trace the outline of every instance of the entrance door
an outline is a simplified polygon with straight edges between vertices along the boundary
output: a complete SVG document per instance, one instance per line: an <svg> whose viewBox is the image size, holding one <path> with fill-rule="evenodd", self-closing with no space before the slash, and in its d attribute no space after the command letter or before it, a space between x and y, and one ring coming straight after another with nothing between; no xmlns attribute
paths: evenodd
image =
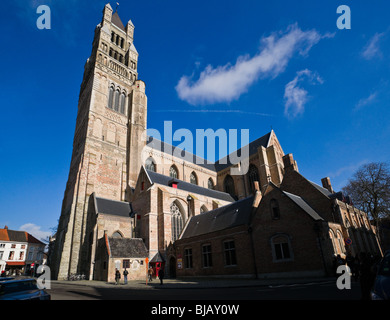
<svg viewBox="0 0 390 320"><path fill-rule="evenodd" d="M169 268L170 274L170 278L176 278L176 259L173 257L171 257L170 262Z"/></svg>

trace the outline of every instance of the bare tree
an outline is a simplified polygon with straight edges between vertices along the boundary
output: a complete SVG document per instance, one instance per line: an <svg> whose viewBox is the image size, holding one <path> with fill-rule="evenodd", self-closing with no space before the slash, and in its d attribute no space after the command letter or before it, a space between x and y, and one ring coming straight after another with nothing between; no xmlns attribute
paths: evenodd
<svg viewBox="0 0 390 320"><path fill-rule="evenodd" d="M372 163L366 164L359 168L357 171L342 190L343 193L347 195L352 199L354 206L365 212L367 212L377 228L379 220L381 219L390 217L390 172L388 163L378 162L380 163Z"/></svg>

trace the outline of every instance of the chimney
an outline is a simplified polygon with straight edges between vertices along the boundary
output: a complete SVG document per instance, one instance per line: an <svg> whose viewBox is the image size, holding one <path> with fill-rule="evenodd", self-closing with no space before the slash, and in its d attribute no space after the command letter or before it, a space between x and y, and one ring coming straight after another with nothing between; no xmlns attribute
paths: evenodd
<svg viewBox="0 0 390 320"><path fill-rule="evenodd" d="M297 171L298 171L297 164L293 157L293 156L291 153L284 156L283 157L283 162L284 168L285 170L289 170L291 169Z"/></svg>
<svg viewBox="0 0 390 320"><path fill-rule="evenodd" d="M8 230L8 226L6 224L4 228L4 229Z"/></svg>
<svg viewBox="0 0 390 320"><path fill-rule="evenodd" d="M258 181L254 181L254 185L255 191L253 204L252 205L253 209L259 208L258 207L260 202L262 198L262 194L259 187L259 183Z"/></svg>
<svg viewBox="0 0 390 320"><path fill-rule="evenodd" d="M334 193L334 191L331 184L330 179L329 177L324 177L326 178L321 179L322 185L323 187L329 191L329 192Z"/></svg>

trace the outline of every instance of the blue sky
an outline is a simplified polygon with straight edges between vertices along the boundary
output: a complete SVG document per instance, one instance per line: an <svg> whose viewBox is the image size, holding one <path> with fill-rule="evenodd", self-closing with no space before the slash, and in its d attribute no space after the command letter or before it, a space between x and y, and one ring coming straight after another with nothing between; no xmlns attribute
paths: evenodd
<svg viewBox="0 0 390 320"><path fill-rule="evenodd" d="M130 18L135 26L135 45L140 55L138 67L139 78L145 81L148 100L148 127L163 131L163 121L172 121L174 130L186 128L194 132L198 129L249 129L251 141L274 129L285 153L293 153L301 173L309 179L319 184L322 177L329 176L335 189L340 190L359 166L369 161L389 161L390 118L390 24L389 20L390 2L375 0L375 5L367 1L317 1L263 1L257 0L229 1L204 0L192 1L128 1L120 0L119 13L125 25ZM90 55L95 26L100 22L103 8L108 1L86 0L7 0L0 3L3 14L0 24L3 31L0 55L2 63L1 91L2 124L0 131L0 228L7 224L10 229L22 229L45 237L57 225L69 170L79 91L85 62ZM38 6L43 4L51 8L51 30L39 30L36 26ZM336 23L339 16L336 12L339 5L348 5L351 10L351 29L338 30Z"/></svg>

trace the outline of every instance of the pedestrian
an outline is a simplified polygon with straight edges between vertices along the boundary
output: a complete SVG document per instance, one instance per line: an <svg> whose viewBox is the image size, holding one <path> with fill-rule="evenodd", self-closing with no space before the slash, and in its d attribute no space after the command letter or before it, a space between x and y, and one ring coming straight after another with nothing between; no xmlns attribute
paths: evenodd
<svg viewBox="0 0 390 320"><path fill-rule="evenodd" d="M164 272L163 268L161 268L158 273L158 276L160 280L160 285L163 285Z"/></svg>
<svg viewBox="0 0 390 320"><path fill-rule="evenodd" d="M121 275L118 269L116 269L115 276L116 285L118 285L121 277Z"/></svg>
<svg viewBox="0 0 390 320"><path fill-rule="evenodd" d="M127 284L128 282L127 275L128 277L128 270L127 272L126 267L123 273L124 277L124 284Z"/></svg>
<svg viewBox="0 0 390 320"><path fill-rule="evenodd" d="M153 269L151 265L148 270L149 280L151 283L153 274Z"/></svg>
<svg viewBox="0 0 390 320"><path fill-rule="evenodd" d="M373 285L375 277L375 273L373 271L373 262L370 256L367 254L363 252L361 255L360 276L360 282L362 297L363 300L370 300L370 291Z"/></svg>

